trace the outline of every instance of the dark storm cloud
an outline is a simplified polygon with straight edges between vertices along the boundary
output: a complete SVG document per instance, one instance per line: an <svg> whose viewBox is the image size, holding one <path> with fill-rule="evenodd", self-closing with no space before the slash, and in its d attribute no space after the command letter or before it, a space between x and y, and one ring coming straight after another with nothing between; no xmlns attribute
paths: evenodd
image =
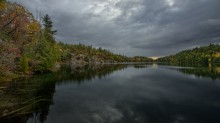
<svg viewBox="0 0 220 123"><path fill-rule="evenodd" d="M220 43L220 1L218 0L142 0L68 0L61 1L57 0L33 0L29 1L23 0L13 0L24 5L32 12L36 15L40 10L42 14L48 13L53 19L55 28L59 31L56 38L61 41L69 43L81 43L98 47L102 47L110 50L114 52L130 56L136 55L153 56L161 56L175 53L181 50L190 48L201 45L206 45L210 43Z"/></svg>

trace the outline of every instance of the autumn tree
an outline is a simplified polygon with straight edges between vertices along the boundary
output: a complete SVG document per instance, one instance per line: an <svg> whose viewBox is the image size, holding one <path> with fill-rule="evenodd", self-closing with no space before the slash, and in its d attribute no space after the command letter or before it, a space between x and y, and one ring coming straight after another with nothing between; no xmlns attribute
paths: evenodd
<svg viewBox="0 0 220 123"><path fill-rule="evenodd" d="M4 9L1 6L1 10L0 27L0 33L3 40L9 40L13 42L11 43L14 43L22 45L29 42L25 42L27 37L26 36L27 31L26 29L26 25L30 24L34 19L33 15L27 11L24 7L20 5L15 3L11 4L12 3L5 3L7 4Z"/></svg>

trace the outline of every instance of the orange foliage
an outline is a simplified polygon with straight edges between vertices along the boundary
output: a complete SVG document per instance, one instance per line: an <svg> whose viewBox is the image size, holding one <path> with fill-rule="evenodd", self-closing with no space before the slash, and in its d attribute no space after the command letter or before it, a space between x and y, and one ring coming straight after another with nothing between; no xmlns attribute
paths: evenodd
<svg viewBox="0 0 220 123"><path fill-rule="evenodd" d="M31 30L27 30L26 26L34 22L34 18L33 17L25 8L18 4L14 3L13 4L9 4L3 9L1 9L0 27L0 31L4 33L4 35L8 36L13 43L23 45L29 42L25 41L27 40L28 36L27 36L30 31Z"/></svg>

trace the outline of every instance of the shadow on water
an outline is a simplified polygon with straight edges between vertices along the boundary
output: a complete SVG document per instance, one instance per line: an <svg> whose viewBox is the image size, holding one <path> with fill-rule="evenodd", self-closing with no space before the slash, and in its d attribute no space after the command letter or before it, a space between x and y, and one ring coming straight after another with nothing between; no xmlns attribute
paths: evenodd
<svg viewBox="0 0 220 123"><path fill-rule="evenodd" d="M53 103L53 97L55 90L56 84L61 84L67 82L74 82L78 84L97 78L101 79L101 78L106 76L116 71L126 68L129 65L104 65L100 66L86 66L73 68L65 67L58 72L50 73L42 75L35 75L34 77L23 80L16 80L6 84L0 88L0 123L24 123L28 122L28 119L31 119L33 123L38 122L44 122L49 112L49 108Z"/></svg>
<svg viewBox="0 0 220 123"><path fill-rule="evenodd" d="M152 65L146 64L125 65L121 64L119 65L90 66L77 67L73 68L65 67L57 72L40 75L36 75L31 78L20 80L16 80L9 83L2 84L0 88L0 123L37 123L41 123L45 122L50 111L50 106L53 105L53 100L57 85L66 84L70 83L81 84L85 82L91 82L91 80L104 78L109 75L117 71L125 69L131 67L134 69L148 69L149 67L156 68L158 67L157 63ZM161 107L158 107L158 104L151 100L136 102L139 104L131 104L135 102L129 102L129 100L125 100L125 102L121 102L116 105L127 117L124 117L123 121L132 122L137 122L137 117L145 117L146 113L149 117L144 121L150 121L163 122L167 117L169 122L172 118L168 117L174 112L176 112L175 107L182 107L171 104L166 104L167 102L161 103L170 107L170 112L164 109L164 112L161 112ZM220 69L219 65L205 65L189 66L185 65L182 67L163 65L158 65L160 67L172 70L178 71L187 75L193 75L197 77L211 78L211 79L215 80L220 78ZM126 115L128 108L124 106L127 104L130 104L130 108L134 108L134 110L141 112L145 112L145 114L137 114L130 116L130 114ZM147 79L139 77L140 78L132 78L132 80L136 81L140 80L140 82ZM132 83L130 90L135 86L139 87L138 83ZM148 78L155 79L159 79L157 74ZM174 117L181 120L181 116L176 116ZM183 109L177 109L180 110L186 111ZM147 101L150 104L146 104ZM135 105L137 107L131 107ZM160 74L160 68L159 72Z"/></svg>

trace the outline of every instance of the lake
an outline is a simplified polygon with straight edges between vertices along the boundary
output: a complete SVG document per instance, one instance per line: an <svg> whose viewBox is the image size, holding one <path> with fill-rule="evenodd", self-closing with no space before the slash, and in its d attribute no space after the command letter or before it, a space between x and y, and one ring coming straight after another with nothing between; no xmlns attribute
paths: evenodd
<svg viewBox="0 0 220 123"><path fill-rule="evenodd" d="M14 123L220 123L220 67L214 66L205 67L201 66L193 67L186 67L151 64L139 64L133 65L121 65L89 66L70 68L64 68L60 71L46 74L33 76L34 77L1 84L0 95L0 123Z"/></svg>

